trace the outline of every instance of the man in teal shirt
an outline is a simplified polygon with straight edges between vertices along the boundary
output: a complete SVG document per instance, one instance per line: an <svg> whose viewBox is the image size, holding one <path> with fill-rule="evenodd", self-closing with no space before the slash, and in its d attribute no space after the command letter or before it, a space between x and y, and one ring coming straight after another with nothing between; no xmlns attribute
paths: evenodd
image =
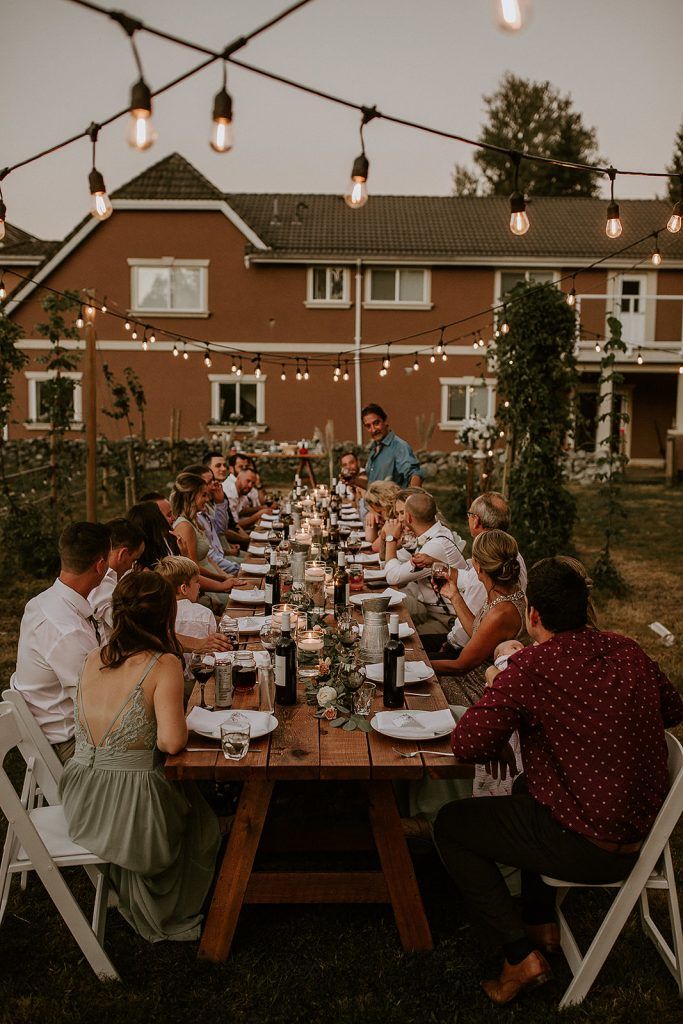
<svg viewBox="0 0 683 1024"><path fill-rule="evenodd" d="M372 440L368 457L366 471L368 483L387 479L392 480L402 488L422 486L424 475L410 445L404 440L398 437L390 428L385 411L378 404L369 404L362 409L362 421Z"/></svg>

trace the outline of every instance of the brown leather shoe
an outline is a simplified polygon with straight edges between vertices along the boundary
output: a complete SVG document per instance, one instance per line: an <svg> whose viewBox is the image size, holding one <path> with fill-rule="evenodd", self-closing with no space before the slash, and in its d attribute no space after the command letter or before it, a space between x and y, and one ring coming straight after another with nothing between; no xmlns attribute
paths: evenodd
<svg viewBox="0 0 683 1024"><path fill-rule="evenodd" d="M525 925L525 929L528 937L534 944L537 949L546 954L553 954L561 952L560 931L558 924L553 922L543 924Z"/></svg>
<svg viewBox="0 0 683 1024"><path fill-rule="evenodd" d="M481 982L482 988L493 1002L500 1005L508 1003L523 991L536 987L548 981L552 973L549 965L541 953L534 951L517 965L511 965L506 959L500 978Z"/></svg>

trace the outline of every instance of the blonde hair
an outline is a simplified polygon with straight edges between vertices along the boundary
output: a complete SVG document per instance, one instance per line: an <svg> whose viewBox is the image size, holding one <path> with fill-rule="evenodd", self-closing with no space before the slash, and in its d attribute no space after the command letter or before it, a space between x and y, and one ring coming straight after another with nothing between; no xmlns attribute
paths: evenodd
<svg viewBox="0 0 683 1024"><path fill-rule="evenodd" d="M490 529L476 536L472 549L472 558L478 562L480 569L488 575L494 582L503 584L514 585L519 581L520 567L518 560L518 547L514 538L502 530Z"/></svg>
<svg viewBox="0 0 683 1024"><path fill-rule="evenodd" d="M389 518L392 514L395 501L400 489L397 484L389 480L379 480L371 483L368 488L364 496L366 504L376 506L380 508L385 518Z"/></svg>
<svg viewBox="0 0 683 1024"><path fill-rule="evenodd" d="M196 524L197 509L195 504L197 496L202 489L209 487L203 477L193 473L183 471L177 476L170 495L170 502L175 518L183 517Z"/></svg>
<svg viewBox="0 0 683 1024"><path fill-rule="evenodd" d="M157 563L155 570L159 575L166 579L176 593L183 584L189 584L194 578L199 576L199 568L193 560L184 556L166 556Z"/></svg>
<svg viewBox="0 0 683 1024"><path fill-rule="evenodd" d="M570 568L585 581L588 590L587 611L587 625L595 629L599 629L597 614L593 603L591 594L593 583L585 567L581 561L570 556L558 555L555 560L564 564Z"/></svg>

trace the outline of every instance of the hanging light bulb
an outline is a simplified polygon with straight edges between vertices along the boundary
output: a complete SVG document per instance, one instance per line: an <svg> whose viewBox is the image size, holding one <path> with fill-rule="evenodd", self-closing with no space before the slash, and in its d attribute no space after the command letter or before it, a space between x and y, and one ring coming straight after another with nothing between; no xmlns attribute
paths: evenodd
<svg viewBox="0 0 683 1024"><path fill-rule="evenodd" d="M507 321L507 308L505 304L503 307L503 319L499 329L501 334L506 335L508 334L510 329L509 325Z"/></svg>
<svg viewBox="0 0 683 1024"><path fill-rule="evenodd" d="M509 32L516 32L523 28L528 16L528 0L494 0L494 19L496 24L501 30Z"/></svg>
<svg viewBox="0 0 683 1024"><path fill-rule="evenodd" d="M436 354L441 355L443 351L443 343L445 328L442 326L440 329L440 336L436 346Z"/></svg>
<svg viewBox="0 0 683 1024"><path fill-rule="evenodd" d="M643 363L643 358L640 347L638 349L636 361L638 365L642 365Z"/></svg>
<svg viewBox="0 0 683 1024"><path fill-rule="evenodd" d="M667 224L667 230L671 233L678 233L681 229L683 222L683 173L679 177L681 189L681 199L674 204L671 215Z"/></svg>
<svg viewBox="0 0 683 1024"><path fill-rule="evenodd" d="M382 366L379 371L379 376L384 378L387 374L387 369L383 366Z"/></svg>
<svg viewBox="0 0 683 1024"><path fill-rule="evenodd" d="M229 151L233 145L232 117L233 117L231 96L227 91L227 66L224 60L223 65L223 82L221 90L214 96L213 113L213 124L210 142L211 148L218 153L223 153Z"/></svg>
<svg viewBox="0 0 683 1024"><path fill-rule="evenodd" d="M131 329L131 324L127 319L124 324L124 328L126 331L130 331Z"/></svg>
<svg viewBox="0 0 683 1024"><path fill-rule="evenodd" d="M89 176L89 184L91 196L90 209L92 216L99 220L103 221L109 218L113 211L112 203L107 193L103 177L99 171L93 166Z"/></svg>
<svg viewBox="0 0 683 1024"><path fill-rule="evenodd" d="M242 375L243 371L242 362L242 358L240 357L239 365L236 370L236 376L240 377Z"/></svg>
<svg viewBox="0 0 683 1024"><path fill-rule="evenodd" d="M106 295L105 297L101 306L101 311L103 314L107 314Z"/></svg>
<svg viewBox="0 0 683 1024"><path fill-rule="evenodd" d="M262 374L261 365L261 358L260 354L257 354L256 358L255 373L256 378L260 378Z"/></svg>
<svg viewBox="0 0 683 1024"><path fill-rule="evenodd" d="M343 381L347 382L350 378L350 375L348 369L348 361L345 361L345 365L344 372L342 376Z"/></svg>
<svg viewBox="0 0 683 1024"><path fill-rule="evenodd" d="M310 374L309 375L308 359L306 358L304 362L304 370L303 377L305 381L309 380Z"/></svg>
<svg viewBox="0 0 683 1024"><path fill-rule="evenodd" d="M614 184L616 176L616 172L614 168L610 166L608 173L610 180L610 201L607 208L606 235L610 238L614 239L619 237L622 233L622 224L620 218L619 204L614 200Z"/></svg>
<svg viewBox="0 0 683 1024"><path fill-rule="evenodd" d="M473 342L473 347L475 350L478 349L479 345L478 340L475 336L475 338Z"/></svg>
<svg viewBox="0 0 683 1024"><path fill-rule="evenodd" d="M231 366L231 374L235 374L237 370L237 365L235 361L236 360L233 360Z"/></svg>
<svg viewBox="0 0 683 1024"><path fill-rule="evenodd" d="M156 336L153 331L150 335L149 340L150 344L155 344L156 340Z"/></svg>
<svg viewBox="0 0 683 1024"><path fill-rule="evenodd" d="M567 306L574 307L576 303L575 277L572 275L572 285L571 289L566 297Z"/></svg>
<svg viewBox="0 0 683 1024"><path fill-rule="evenodd" d="M132 340L137 340L138 336L138 333L136 329L133 329L131 336Z"/></svg>
<svg viewBox="0 0 683 1024"><path fill-rule="evenodd" d="M156 140L158 136L151 122L152 106L151 91L142 77L132 86L130 102L130 119L128 128L127 141L132 148L143 151L151 147Z"/></svg>
<svg viewBox="0 0 683 1024"><path fill-rule="evenodd" d="M513 150L510 154L514 168L514 186L512 194L510 196L510 229L512 233L518 236L522 236L528 232L530 224L526 210L526 202L523 193L519 190L518 183L519 169L521 161L521 155Z"/></svg>
<svg viewBox="0 0 683 1024"><path fill-rule="evenodd" d="M281 364L282 366L281 374L280 375L280 379L285 382L287 378L285 368L285 364Z"/></svg>
<svg viewBox="0 0 683 1024"><path fill-rule="evenodd" d="M207 344L205 350L204 359L204 363L207 368L210 368L212 365L212 360L210 354L210 350Z"/></svg>
<svg viewBox="0 0 683 1024"><path fill-rule="evenodd" d="M354 161L348 186L344 194L344 199L348 207L352 209L358 209L365 205L368 199L367 182L369 171L369 162L365 154L364 137L364 128L367 123L378 115L375 108L363 108L363 114L360 127L361 153Z"/></svg>
<svg viewBox="0 0 683 1024"><path fill-rule="evenodd" d="M388 344L386 354L382 361L382 365L383 369L388 370L390 367L391 360L390 357L390 347Z"/></svg>
<svg viewBox="0 0 683 1024"><path fill-rule="evenodd" d="M297 381L301 381L303 376L300 367L299 360L297 357L296 364L296 370L295 377Z"/></svg>
<svg viewBox="0 0 683 1024"><path fill-rule="evenodd" d="M0 189L0 242L4 239L6 231L6 206L2 197L2 192Z"/></svg>
<svg viewBox="0 0 683 1024"><path fill-rule="evenodd" d="M413 369L415 372L419 371L420 366L419 365L418 357L417 356L417 351L414 355Z"/></svg>
<svg viewBox="0 0 683 1024"><path fill-rule="evenodd" d="M659 249L658 240L658 232L654 232L653 235L655 242L654 250L651 257L651 261L654 266L660 266L662 262L662 257L661 253Z"/></svg>
<svg viewBox="0 0 683 1024"><path fill-rule="evenodd" d="M429 358L430 363L434 364L436 360L435 350L432 350L432 351Z"/></svg>
<svg viewBox="0 0 683 1024"><path fill-rule="evenodd" d="M79 314L75 322L75 326L79 329L82 329L84 325L83 308L82 305L79 309Z"/></svg>
<svg viewBox="0 0 683 1024"><path fill-rule="evenodd" d="M444 349L441 356L442 362L447 362L448 357L446 352Z"/></svg>
<svg viewBox="0 0 683 1024"><path fill-rule="evenodd" d="M599 342L597 340L595 344L595 349L596 353L600 353L601 351L601 347Z"/></svg>
<svg viewBox="0 0 683 1024"><path fill-rule="evenodd" d="M186 343L183 343L183 359L188 361L189 357L189 352L188 354Z"/></svg>
<svg viewBox="0 0 683 1024"><path fill-rule="evenodd" d="M174 342L173 350L172 355L173 353L173 357L178 358L179 354L179 349L178 351L177 343Z"/></svg>
<svg viewBox="0 0 683 1024"><path fill-rule="evenodd" d="M142 345L142 350L146 352L148 349L148 342L146 332L143 334Z"/></svg>
<svg viewBox="0 0 683 1024"><path fill-rule="evenodd" d="M4 301L6 297L7 293L4 283L4 273L0 277L0 301Z"/></svg>

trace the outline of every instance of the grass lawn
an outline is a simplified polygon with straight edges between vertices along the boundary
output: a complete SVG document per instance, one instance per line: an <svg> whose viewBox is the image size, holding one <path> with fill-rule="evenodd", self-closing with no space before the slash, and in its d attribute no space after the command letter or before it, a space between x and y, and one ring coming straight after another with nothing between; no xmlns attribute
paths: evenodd
<svg viewBox="0 0 683 1024"><path fill-rule="evenodd" d="M390 910L382 907L250 907L243 912L230 961L218 966L196 960L196 946L168 943L152 946L137 937L114 910L109 913L106 946L122 977L123 986L99 984L39 884L33 880L24 894L15 881L6 918L0 930L0 1021L14 1024L105 1021L109 1024L138 1021L216 1020L238 1024L314 1022L385 1024L483 1024L487 1021L544 1024L548 1021L681 1024L683 1009L671 977L632 916L585 1004L560 1015L555 1008L570 976L562 957L556 958L552 982L507 1008L494 1009L479 989L479 978L494 976L499 965L496 955L480 945L465 919L457 894L432 853L416 851L416 865L435 942L433 953L405 955L401 950ZM626 534L618 549L617 562L634 590L628 600L597 600L602 625L634 636L683 690L683 668L678 654L683 637L683 582L681 578L683 492L645 485L630 485L625 493L629 515ZM22 580L5 589L0 597L1 679L7 680L13 667L19 621L25 600L46 583ZM579 553L590 566L600 545L597 489L578 491L580 517L575 538ZM568 905L579 938L591 938L609 898L601 893L577 893ZM656 618L665 623L678 638L674 648L664 648L646 626ZM335 787L329 790L329 814L343 813L344 793ZM675 862L683 865L683 825L679 824L676 837ZM295 820L298 812L295 795L280 810ZM76 877L76 892L89 898L89 885Z"/></svg>

